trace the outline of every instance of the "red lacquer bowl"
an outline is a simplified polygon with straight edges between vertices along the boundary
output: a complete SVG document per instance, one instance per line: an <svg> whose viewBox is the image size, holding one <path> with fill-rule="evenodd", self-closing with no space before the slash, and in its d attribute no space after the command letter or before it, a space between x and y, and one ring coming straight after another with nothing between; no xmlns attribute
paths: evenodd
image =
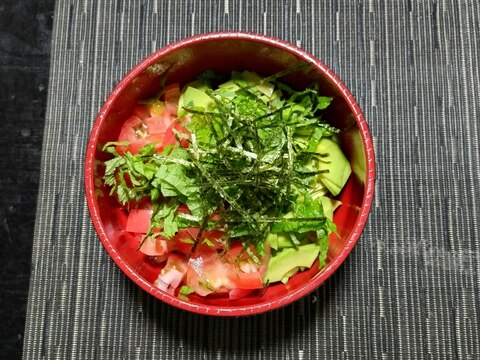
<svg viewBox="0 0 480 360"><path fill-rule="evenodd" d="M364 117L350 92L334 73L315 57L298 47L277 39L252 33L224 32L199 35L169 45L155 52L140 63L124 77L112 92L101 109L93 127L88 144L85 163L85 186L89 211L99 238L114 261L127 276L143 289L157 298L176 307L197 313L221 316L239 316L260 313L289 304L311 292L329 278L347 257L358 240L366 222L372 201L375 173L373 144ZM251 70L265 76L273 74L283 69L295 67L302 63L312 63L311 69L290 74L281 80L300 90L313 82L318 82L322 94L335 98L324 119L343 130L341 144L351 163L354 172L339 197L343 204L336 212L334 218L340 237L331 237L327 266L319 272L315 265L311 270L293 276L287 284L271 284L261 294L233 301L223 298L206 298L191 296L188 302L161 291L152 284L161 269L136 250L136 244L130 241L124 227L119 204L103 189L98 174L98 166L109 157L100 150L107 141L116 141L123 123L131 114L138 101L158 93L160 85L159 79L168 72L167 82L185 84L207 69L219 72L229 72L233 70Z"/></svg>

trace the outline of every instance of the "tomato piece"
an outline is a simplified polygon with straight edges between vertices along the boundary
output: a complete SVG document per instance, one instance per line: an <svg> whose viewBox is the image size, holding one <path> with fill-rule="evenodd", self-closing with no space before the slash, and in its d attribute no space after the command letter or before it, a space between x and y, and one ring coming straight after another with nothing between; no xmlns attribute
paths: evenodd
<svg viewBox="0 0 480 360"><path fill-rule="evenodd" d="M132 209L129 213L126 225L126 231L138 233L147 233L149 229L152 213L152 211L147 209Z"/></svg>
<svg viewBox="0 0 480 360"><path fill-rule="evenodd" d="M127 146L117 146L116 149L119 154L123 154L127 151L135 155L141 148L149 143L149 140L147 139L146 126L142 120L137 116L132 116L125 122L121 129L118 141L122 142L124 141L130 144ZM143 133L143 136L138 135Z"/></svg>
<svg viewBox="0 0 480 360"><path fill-rule="evenodd" d="M126 148L126 151L130 152L132 154L137 154L145 145L149 144L149 141L146 139L139 139L134 142L130 143Z"/></svg>
<svg viewBox="0 0 480 360"><path fill-rule="evenodd" d="M133 112L133 116L135 116L141 119L141 120L145 120L150 117L151 117L151 113L150 108L146 105L139 105L137 106L136 106Z"/></svg>
<svg viewBox="0 0 480 360"><path fill-rule="evenodd" d="M174 134L173 131L173 129L182 134L183 134L180 138L180 143L182 147L187 148L189 145L190 134L188 130L178 121L175 121L172 125L171 133Z"/></svg>
<svg viewBox="0 0 480 360"><path fill-rule="evenodd" d="M166 105L166 109L167 109L173 113L177 111L178 102L180 95L180 89L179 84L172 84L167 86L165 90L164 97Z"/></svg>
<svg viewBox="0 0 480 360"><path fill-rule="evenodd" d="M229 299L232 300L237 300L245 297L252 293L255 290L253 289L246 289L234 288L229 291Z"/></svg>
<svg viewBox="0 0 480 360"><path fill-rule="evenodd" d="M166 146L175 144L177 140L172 130L176 118L167 111L166 110L162 117L157 117L151 118L147 120L150 134L149 136L151 143L157 143L156 150L160 153Z"/></svg>
<svg viewBox="0 0 480 360"><path fill-rule="evenodd" d="M161 264L168 260L168 259L170 255L168 252L163 253L165 254L153 256L150 258L154 263Z"/></svg>
<svg viewBox="0 0 480 360"><path fill-rule="evenodd" d="M189 141L188 142L189 132L177 121L176 114L172 114L166 111L163 117L163 123L166 127L163 133L164 137L163 143L161 145L164 147L173 144L177 143L177 136L175 135L175 131L184 134L180 140L180 144L184 147L188 147Z"/></svg>
<svg viewBox="0 0 480 360"><path fill-rule="evenodd" d="M263 283L261 275L258 271L255 272L247 273L240 271L235 272L237 273L230 273L229 276L230 281L232 282L235 288L246 289L259 289L263 287Z"/></svg>
<svg viewBox="0 0 480 360"><path fill-rule="evenodd" d="M185 231L187 231L189 235L190 235L192 239L196 239L198 236L199 232L199 228L193 227L189 227L191 228L186 228Z"/></svg>
<svg viewBox="0 0 480 360"><path fill-rule="evenodd" d="M222 239L225 234L225 232L218 230L209 230L211 231L206 231L202 232L201 237L200 237L202 241L201 243L218 250L223 250L227 247L225 242Z"/></svg>
<svg viewBox="0 0 480 360"><path fill-rule="evenodd" d="M141 252L147 255L152 256L162 256L168 253L167 241L163 238L159 237L148 237L143 243L139 250Z"/></svg>
<svg viewBox="0 0 480 360"><path fill-rule="evenodd" d="M170 268L176 268L176 269L186 273L187 269L188 271L188 266L183 256L176 254L171 254L168 260L164 269L162 270L167 270Z"/></svg>
<svg viewBox="0 0 480 360"><path fill-rule="evenodd" d="M146 119L145 122L147 129L149 135L158 134L164 134L170 126L170 122L165 121L165 117L163 116L155 116Z"/></svg>
<svg viewBox="0 0 480 360"><path fill-rule="evenodd" d="M189 259L188 264L189 268L186 277L186 284L200 296L206 296L212 293L217 293L228 292L228 289L233 288L230 279L229 281L228 273L234 271L232 266L229 264L223 263L215 250L204 247L197 246L197 250L194 256Z"/></svg>
<svg viewBox="0 0 480 360"><path fill-rule="evenodd" d="M150 143L157 144L156 149L159 153L167 146L177 143L177 139L175 135L174 130L185 134L185 139L181 138L180 142L183 147L188 147L189 143L187 136L190 134L180 123L176 117L176 109L180 92L178 85L168 87L165 96L168 104L163 108L163 102L161 111L151 112L152 106L146 106L140 105L135 108L131 117L126 120L121 129L118 139L120 141L129 142L128 146L117 146L117 150L119 154L123 154L128 151L133 154L137 154L144 146Z"/></svg>
<svg viewBox="0 0 480 360"><path fill-rule="evenodd" d="M225 254L225 258L230 262L234 263L240 260L250 259L250 256L246 250L241 242L242 241L237 241L233 243ZM252 245L251 248L254 252L253 246Z"/></svg>
<svg viewBox="0 0 480 360"><path fill-rule="evenodd" d="M190 254L193 247L193 242L196 238L196 234L189 230L194 228L188 228L179 230L175 236L167 242L168 248L170 252L177 251L183 254ZM198 228L197 233L198 235Z"/></svg>
<svg viewBox="0 0 480 360"><path fill-rule="evenodd" d="M182 204L181 203L178 207L176 212L179 213L185 214L189 214L191 213L187 206L188 205ZM193 227L192 229L194 229Z"/></svg>
<svg viewBox="0 0 480 360"><path fill-rule="evenodd" d="M177 140L174 134L171 129L171 127L169 127L166 131L163 136L163 141L157 147L157 151L159 147L160 148L163 150L166 146L175 144L177 141Z"/></svg>
<svg viewBox="0 0 480 360"><path fill-rule="evenodd" d="M143 122L139 117L135 116L131 116L130 118L126 120L121 129L118 139L118 141L130 141L128 142L136 141L138 137L136 133L135 132L135 128L142 126Z"/></svg>

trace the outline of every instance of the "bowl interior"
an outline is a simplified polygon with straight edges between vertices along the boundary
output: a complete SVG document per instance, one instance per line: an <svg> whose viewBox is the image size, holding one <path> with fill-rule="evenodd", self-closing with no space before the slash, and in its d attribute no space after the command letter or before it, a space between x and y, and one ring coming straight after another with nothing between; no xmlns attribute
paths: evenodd
<svg viewBox="0 0 480 360"><path fill-rule="evenodd" d="M366 158L362 136L358 128L358 120L337 81L323 73L323 65L309 55L289 45L271 40L243 38L239 37L213 38L207 37L172 45L157 52L145 60L129 73L116 88L102 109L95 124L90 143L92 150L87 155L87 163L92 165L93 170L89 170L87 165L86 187L92 186L89 204L96 229L103 243L116 262L128 276L156 297L186 309L208 313L210 309L216 309L219 314L226 309L246 309L255 312L287 304L317 287L331 274L348 253L360 234L354 234L364 202ZM188 83L204 71L209 69L222 73L229 73L233 70L249 70L267 76L285 69L291 69L308 62L314 62L307 70L296 71L282 78L284 82L298 89L304 88L313 82L319 83L322 94L335 97L324 118L332 125L344 130L341 140L343 148L352 165L354 172L339 197L343 204L336 212L334 218L340 236L331 236L327 267L321 271L314 265L311 270L296 275L286 284L271 285L260 294L234 301L223 298L205 298L190 296L191 302L186 303L163 292L152 285L161 267L136 250L137 242L129 233L125 232L126 213L101 185L102 162L109 157L100 150L107 141L116 141L123 123L131 114L138 101L152 96L160 90L162 77L167 76L167 83Z"/></svg>

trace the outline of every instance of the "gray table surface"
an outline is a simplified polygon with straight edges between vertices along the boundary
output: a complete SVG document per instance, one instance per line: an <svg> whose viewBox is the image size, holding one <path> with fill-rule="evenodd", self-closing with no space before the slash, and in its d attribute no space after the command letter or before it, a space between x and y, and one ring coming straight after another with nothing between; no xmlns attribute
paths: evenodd
<svg viewBox="0 0 480 360"><path fill-rule="evenodd" d="M90 358L237 359L392 358L475 359L480 357L480 258L478 194L479 187L479 77L480 5L475 1L265 1L71 1L56 3L39 199L33 248L32 268L23 358ZM337 273L319 289L291 306L258 316L233 319L212 318L183 312L157 301L136 287L112 262L96 236L88 216L82 182L84 149L96 114L111 89L131 67L154 50L187 36L217 30L245 30L278 37L300 46L323 60L345 83L357 99L371 128L377 159L377 177L375 199L368 223L358 245Z"/></svg>

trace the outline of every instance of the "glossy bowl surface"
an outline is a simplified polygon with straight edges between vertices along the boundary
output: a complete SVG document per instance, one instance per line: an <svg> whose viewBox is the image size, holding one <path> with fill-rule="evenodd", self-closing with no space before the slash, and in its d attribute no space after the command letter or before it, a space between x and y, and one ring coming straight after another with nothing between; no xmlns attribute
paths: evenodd
<svg viewBox="0 0 480 360"><path fill-rule="evenodd" d="M328 279L343 262L357 242L367 220L373 197L375 172L373 145L367 124L357 103L349 91L336 75L319 60L302 49L281 40L253 33L224 32L199 35L169 45L157 51L135 66L116 86L99 112L90 135L85 162L85 185L88 208L97 233L102 243L114 261L127 276L143 289L160 300L179 308L197 313L221 316L239 316L260 313L289 304L311 292ZM334 218L341 238L331 236L327 266L319 272L314 265L311 270L293 276L288 283L271 285L259 295L234 301L222 298L204 298L192 296L190 301L185 301L161 291L152 284L161 268L147 259L146 256L136 250L137 243L123 230L125 219L118 203L113 198L103 195L108 193L102 187L100 178L102 162L109 157L100 151L107 141L116 141L123 123L130 115L139 100L147 98L157 93L160 87L159 78L168 73L167 83L179 82L182 86L207 69L227 73L233 70L250 70L266 76L287 68L294 67L302 63L312 63L311 69L290 74L281 80L300 90L313 82L320 84L321 94L336 97L325 116L326 120L344 131L341 140L342 147L353 166L354 173L339 197L343 204L336 212Z"/></svg>

